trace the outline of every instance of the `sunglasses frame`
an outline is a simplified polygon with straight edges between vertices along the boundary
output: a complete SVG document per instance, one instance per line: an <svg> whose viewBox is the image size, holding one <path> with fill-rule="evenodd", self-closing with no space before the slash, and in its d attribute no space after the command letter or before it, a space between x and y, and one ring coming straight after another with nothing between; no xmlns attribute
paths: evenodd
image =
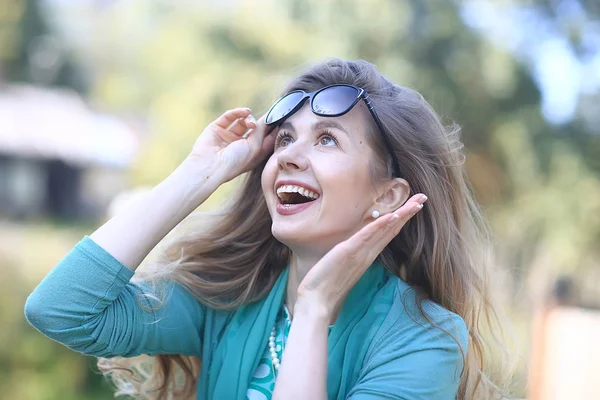
<svg viewBox="0 0 600 400"><path fill-rule="evenodd" d="M343 115L348 112L362 99L365 103L383 137L386 146L392 158L394 172L394 176L399 177L400 173L399 163L392 146L387 132L377 114L366 91L358 86L347 84L334 84L322 88L316 91L309 93L303 90L295 90L290 92L283 96L277 101L273 105L266 114L265 121L265 125L270 126L275 125L284 121L300 109L307 98L310 99L310 107L313 113L319 116L330 117L335 117ZM355 89L357 93L356 97L347 109L339 113L333 114L319 112L315 110L313 102L315 97L321 92L334 87L349 87ZM303 95L294 107L287 113L275 120L268 122L269 116L276 106L287 97L298 92Z"/></svg>

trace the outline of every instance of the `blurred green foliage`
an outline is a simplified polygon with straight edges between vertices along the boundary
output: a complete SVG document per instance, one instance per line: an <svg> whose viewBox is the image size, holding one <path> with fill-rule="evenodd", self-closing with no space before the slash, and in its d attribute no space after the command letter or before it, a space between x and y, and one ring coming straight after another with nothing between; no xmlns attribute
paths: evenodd
<svg viewBox="0 0 600 400"><path fill-rule="evenodd" d="M0 319L4 327L0 332L0 398L8 400L79 400L84 399L97 400L111 398L111 392L108 383L103 381L97 371L94 358L82 356L40 334L27 323L23 314L23 307L27 296L42 278L83 235L89 232L90 226L60 226L56 224L42 222L19 226L6 222L0 222Z"/></svg>
<svg viewBox="0 0 600 400"><path fill-rule="evenodd" d="M155 185L181 162L204 127L226 109L249 105L257 116L266 111L287 79L307 64L331 56L372 61L393 81L419 90L447 122L460 123L468 153L467 167L477 195L486 211L496 235L497 266L507 272L503 297L513 313L522 341L528 342L528 318L537 299L557 275L569 274L583 283L598 268L600 247L600 136L590 133L577 114L572 122L557 127L547 124L540 112L540 91L529 69L508 53L465 26L457 2L372 0L368 2L348 1L287 0L237 1L186 7L166 2L106 2L106 6L70 6L92 23L87 45L76 47L68 56L85 60L91 74L89 100L100 109L119 115L143 118L149 133L139 158L130 172L135 185ZM0 338L0 393L8 399L109 399L110 392L94 373L93 359L82 357L41 336L25 323L21 312L26 295L87 230L80 227L60 229L35 224L16 228L9 225L6 234L24 242L6 248L29 250L39 247L33 254L2 256L0 274L3 328ZM31 25L25 5L36 6L34 1L0 1L12 22L0 31L0 59L14 71L13 80L28 80L17 72L28 62L17 50L25 29L40 29L40 25ZM525 374L517 378L517 395L524 396ZM228 190L217 193L211 200L216 205Z"/></svg>

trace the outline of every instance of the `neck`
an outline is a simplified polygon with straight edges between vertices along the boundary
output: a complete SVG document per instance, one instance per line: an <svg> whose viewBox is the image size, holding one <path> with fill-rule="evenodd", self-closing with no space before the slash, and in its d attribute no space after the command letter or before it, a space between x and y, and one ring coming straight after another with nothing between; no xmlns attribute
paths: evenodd
<svg viewBox="0 0 600 400"><path fill-rule="evenodd" d="M309 271L313 268L322 257L322 255L315 256L314 254L292 252L287 283L285 302L291 317L294 313L294 308L297 298L297 291L300 284ZM330 320L330 325L334 323L337 318L338 311L332 317Z"/></svg>

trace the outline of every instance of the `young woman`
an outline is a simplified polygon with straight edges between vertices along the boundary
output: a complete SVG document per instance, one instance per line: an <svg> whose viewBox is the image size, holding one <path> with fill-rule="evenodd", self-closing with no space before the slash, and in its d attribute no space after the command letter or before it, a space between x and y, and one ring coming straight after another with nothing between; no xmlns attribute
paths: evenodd
<svg viewBox="0 0 600 400"><path fill-rule="evenodd" d="M386 80L369 62L334 60L316 65L297 77L264 117L256 121L246 107L227 111L203 131L186 160L148 195L81 240L28 297L25 312L29 322L46 335L79 352L100 357L99 367L117 383L118 392L139 398L186 399L196 394L196 399L467 399L491 397L496 387L483 371L485 358L480 319L496 316L488 294L486 225L467 185L457 129L447 130L420 94ZM213 216L190 214L223 183L248 172L238 194L224 212ZM134 275L134 271L151 250L186 217L185 227L164 249L160 260Z"/></svg>

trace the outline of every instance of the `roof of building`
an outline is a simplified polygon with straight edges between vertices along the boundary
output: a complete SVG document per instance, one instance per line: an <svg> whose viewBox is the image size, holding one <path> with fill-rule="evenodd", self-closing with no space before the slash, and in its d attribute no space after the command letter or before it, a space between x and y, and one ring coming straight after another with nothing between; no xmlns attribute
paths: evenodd
<svg viewBox="0 0 600 400"><path fill-rule="evenodd" d="M27 85L0 85L0 153L36 158L59 159L71 164L82 166L99 165L109 167L124 167L130 164L138 153L140 142L139 136L132 126L119 118L94 112L79 94L72 91L50 88L43 88Z"/></svg>

